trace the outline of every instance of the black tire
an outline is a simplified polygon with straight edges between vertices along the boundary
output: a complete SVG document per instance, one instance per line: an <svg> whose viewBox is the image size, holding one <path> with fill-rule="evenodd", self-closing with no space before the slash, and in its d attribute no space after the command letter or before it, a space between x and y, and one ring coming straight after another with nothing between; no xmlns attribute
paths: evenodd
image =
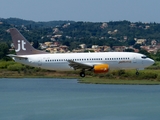
<svg viewBox="0 0 160 120"><path fill-rule="evenodd" d="M139 74L138 70L136 73L137 77Z"/></svg>
<svg viewBox="0 0 160 120"><path fill-rule="evenodd" d="M83 77L85 77L85 73L84 72L80 72L80 76Z"/></svg>

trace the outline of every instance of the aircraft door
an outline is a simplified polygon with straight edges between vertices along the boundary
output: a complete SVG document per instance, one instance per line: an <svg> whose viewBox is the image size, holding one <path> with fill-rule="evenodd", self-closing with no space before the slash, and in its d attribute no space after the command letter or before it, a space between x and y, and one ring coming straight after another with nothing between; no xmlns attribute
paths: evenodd
<svg viewBox="0 0 160 120"><path fill-rule="evenodd" d="M42 65L42 60L40 58L38 61L38 66L41 67Z"/></svg>
<svg viewBox="0 0 160 120"><path fill-rule="evenodd" d="M136 63L134 64L139 63L137 64L141 65L145 62L143 60L138 57L140 56L133 56L133 63Z"/></svg>
<svg viewBox="0 0 160 120"><path fill-rule="evenodd" d="M136 56L133 56L133 63L137 63L136 58Z"/></svg>

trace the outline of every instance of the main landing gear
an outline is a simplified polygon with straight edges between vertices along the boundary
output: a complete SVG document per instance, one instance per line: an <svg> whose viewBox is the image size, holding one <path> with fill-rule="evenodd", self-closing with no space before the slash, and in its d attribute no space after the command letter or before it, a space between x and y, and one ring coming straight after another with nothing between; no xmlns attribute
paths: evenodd
<svg viewBox="0 0 160 120"><path fill-rule="evenodd" d="M136 75L138 76L139 75L139 71L137 69L136 71Z"/></svg>
<svg viewBox="0 0 160 120"><path fill-rule="evenodd" d="M80 71L80 76L83 77L85 77L85 72L83 70L81 73Z"/></svg>

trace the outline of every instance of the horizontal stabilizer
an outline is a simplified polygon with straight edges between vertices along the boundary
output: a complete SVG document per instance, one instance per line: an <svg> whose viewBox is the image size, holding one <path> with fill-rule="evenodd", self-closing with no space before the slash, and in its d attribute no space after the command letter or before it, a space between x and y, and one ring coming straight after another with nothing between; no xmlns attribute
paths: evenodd
<svg viewBox="0 0 160 120"><path fill-rule="evenodd" d="M24 59L29 59L27 57L16 55L12 54L8 54L7 56L12 57Z"/></svg>

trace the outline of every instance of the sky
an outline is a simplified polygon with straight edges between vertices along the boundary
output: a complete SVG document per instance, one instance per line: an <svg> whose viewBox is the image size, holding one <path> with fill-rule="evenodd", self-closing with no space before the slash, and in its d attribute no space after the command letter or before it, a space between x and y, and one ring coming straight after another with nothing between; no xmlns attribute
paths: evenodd
<svg viewBox="0 0 160 120"><path fill-rule="evenodd" d="M64 20L82 21L86 22L101 22L118 21L127 20L133 22L153 22L160 23L160 0L0 0L0 18L19 18L27 20L39 21L43 21Z"/></svg>

